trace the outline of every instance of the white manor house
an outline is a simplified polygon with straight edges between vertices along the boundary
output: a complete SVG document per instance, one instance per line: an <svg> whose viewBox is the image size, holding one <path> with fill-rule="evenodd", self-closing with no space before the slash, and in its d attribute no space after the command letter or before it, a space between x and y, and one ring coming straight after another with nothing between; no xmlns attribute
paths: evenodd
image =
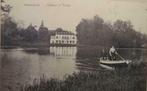
<svg viewBox="0 0 147 91"><path fill-rule="evenodd" d="M59 28L60 29L58 29L51 34L50 39L50 45L58 45L61 46L59 45L64 46L75 46L77 43L77 39L76 34L73 33L68 31L65 31Z"/></svg>

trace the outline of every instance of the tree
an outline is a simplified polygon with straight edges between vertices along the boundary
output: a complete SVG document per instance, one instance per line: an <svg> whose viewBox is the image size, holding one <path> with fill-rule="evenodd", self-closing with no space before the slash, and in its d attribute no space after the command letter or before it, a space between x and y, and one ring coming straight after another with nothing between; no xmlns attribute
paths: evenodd
<svg viewBox="0 0 147 91"><path fill-rule="evenodd" d="M18 42L17 39L18 41L17 37L18 33L17 35L17 24L13 19L13 18L9 16L9 12L10 12L12 7L10 5L6 4L4 0L1 0L2 5L1 6L1 12L2 10L1 17L2 15L1 23L2 21L1 26L1 44L2 48L4 46L16 46Z"/></svg>
<svg viewBox="0 0 147 91"><path fill-rule="evenodd" d="M113 23L113 24L106 22L101 18L98 16L94 16L94 18L92 19L82 19L80 23L77 25L76 30L77 34L78 44L83 45L96 45L108 47L114 45L116 47L126 47L124 48L133 47L141 47L144 43L145 37L142 36L144 35L139 32L135 31L135 28L134 30L133 26L130 21L126 21L118 20Z"/></svg>
<svg viewBox="0 0 147 91"><path fill-rule="evenodd" d="M38 40L38 35L37 31L33 25L31 24L26 28L28 29L25 29L24 33L23 31L24 36L24 40L27 42L34 42Z"/></svg>
<svg viewBox="0 0 147 91"><path fill-rule="evenodd" d="M45 27L43 21L42 22L42 23L39 28L38 37L39 35L39 39L40 43L41 41L45 43L45 42L49 43L49 32L47 27Z"/></svg>

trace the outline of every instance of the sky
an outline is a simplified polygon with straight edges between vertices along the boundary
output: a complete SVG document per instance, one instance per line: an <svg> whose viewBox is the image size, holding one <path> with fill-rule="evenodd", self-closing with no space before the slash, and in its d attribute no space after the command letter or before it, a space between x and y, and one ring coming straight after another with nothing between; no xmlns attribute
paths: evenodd
<svg viewBox="0 0 147 91"><path fill-rule="evenodd" d="M75 32L76 27L83 18L90 19L94 18L92 17L96 15L97 15L103 18L105 21L112 22L116 21L118 19L124 20L127 21L127 20L131 21L134 26L134 27L136 30L147 34L147 0L4 0L8 3L12 6L13 6L12 10L10 14L16 21L20 23L19 25L25 27L26 27L31 23L34 25L40 26L42 20L43 21L44 21L45 26L50 30L56 29L56 28L60 27L66 30Z"/></svg>

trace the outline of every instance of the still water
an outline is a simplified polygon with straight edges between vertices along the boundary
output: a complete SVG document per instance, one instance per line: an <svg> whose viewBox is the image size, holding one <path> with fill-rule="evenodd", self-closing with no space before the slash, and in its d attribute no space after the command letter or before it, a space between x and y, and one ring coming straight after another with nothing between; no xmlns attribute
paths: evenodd
<svg viewBox="0 0 147 91"><path fill-rule="evenodd" d="M35 79L39 79L40 77L44 77L48 79L51 78L64 79L65 76L74 73L72 72L83 71L92 71L105 70L100 67L98 63L98 59L101 55L101 48L87 47L52 47L48 48L39 49L35 48L28 48L24 49L20 48L16 49L5 49L1 50L1 89L4 91L18 91L18 90L22 85L27 84L31 84L33 83ZM134 60L132 61L136 63L138 62L147 61L147 58L144 56L147 55L147 50L141 49L117 49L118 51L124 58Z"/></svg>

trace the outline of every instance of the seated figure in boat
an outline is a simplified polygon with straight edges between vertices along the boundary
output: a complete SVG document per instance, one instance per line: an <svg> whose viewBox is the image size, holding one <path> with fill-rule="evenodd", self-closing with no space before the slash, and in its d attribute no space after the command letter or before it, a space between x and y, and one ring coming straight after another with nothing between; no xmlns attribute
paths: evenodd
<svg viewBox="0 0 147 91"><path fill-rule="evenodd" d="M101 56L103 60L107 60L108 59L107 56L108 55L106 49L102 49L102 54L101 52L102 55Z"/></svg>
<svg viewBox="0 0 147 91"><path fill-rule="evenodd" d="M116 53L117 54L116 48L115 50L114 46L112 46L109 51L110 59L111 60L116 60L116 55L117 57Z"/></svg>

